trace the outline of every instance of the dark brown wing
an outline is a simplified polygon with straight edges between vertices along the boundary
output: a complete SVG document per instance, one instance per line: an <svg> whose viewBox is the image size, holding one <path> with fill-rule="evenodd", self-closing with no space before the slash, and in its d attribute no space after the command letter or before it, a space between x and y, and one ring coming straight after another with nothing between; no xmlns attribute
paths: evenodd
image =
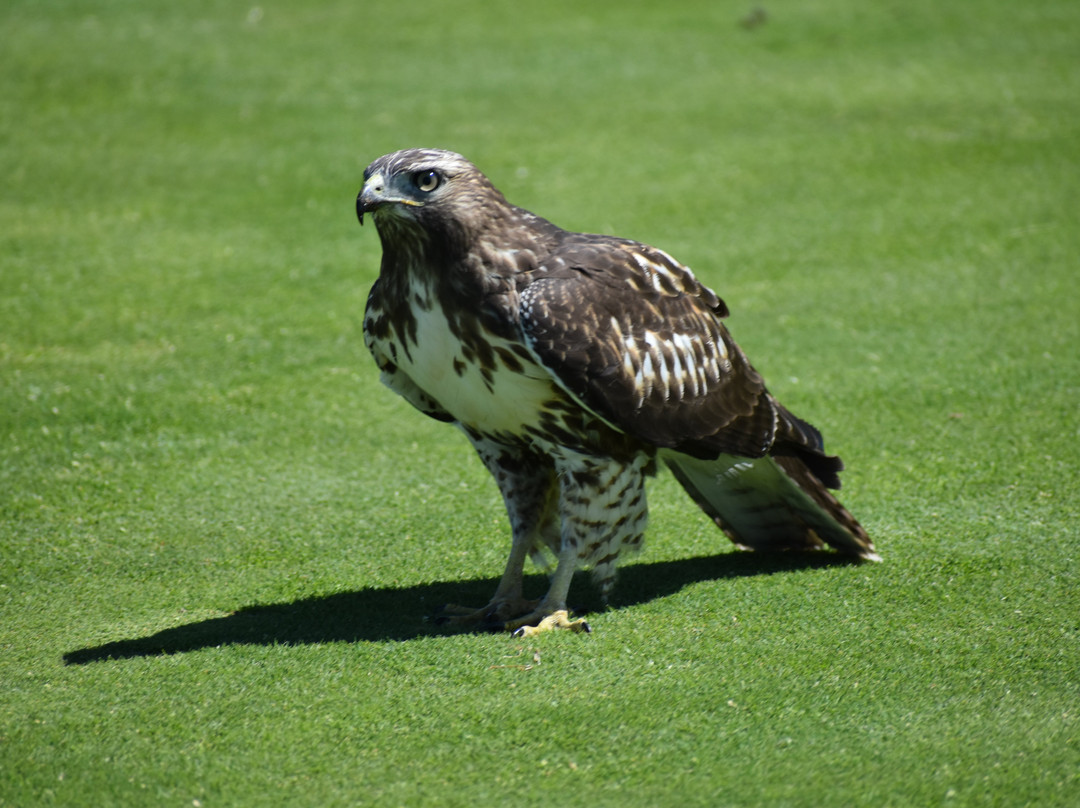
<svg viewBox="0 0 1080 808"><path fill-rule="evenodd" d="M704 459L722 452L752 457L763 456L773 446L781 409L720 320L728 311L719 298L666 253L635 242L599 236L571 235L530 276L521 290L521 320L525 335L536 355L566 389L596 413L618 427L657 446L675 449Z"/></svg>

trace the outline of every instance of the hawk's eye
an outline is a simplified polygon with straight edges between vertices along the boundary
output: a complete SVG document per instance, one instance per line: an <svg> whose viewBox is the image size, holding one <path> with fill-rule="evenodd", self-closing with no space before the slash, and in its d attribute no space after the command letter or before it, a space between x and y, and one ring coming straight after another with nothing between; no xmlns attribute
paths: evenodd
<svg viewBox="0 0 1080 808"><path fill-rule="evenodd" d="M416 173L413 178L414 183L419 190L426 193L432 192L439 186L440 180L440 176L435 170L424 170Z"/></svg>

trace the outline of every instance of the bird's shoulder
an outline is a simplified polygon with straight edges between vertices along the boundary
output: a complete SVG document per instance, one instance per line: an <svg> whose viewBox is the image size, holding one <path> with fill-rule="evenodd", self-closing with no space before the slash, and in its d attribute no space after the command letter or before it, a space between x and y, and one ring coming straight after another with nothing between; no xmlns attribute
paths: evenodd
<svg viewBox="0 0 1080 808"><path fill-rule="evenodd" d="M768 449L774 433L775 417L764 383L721 322L728 312L724 302L686 267L664 251L639 242L607 236L567 233L534 270L519 277L520 323L525 342L539 361L576 400L617 427L653 444L707 455L720 450L758 457Z"/></svg>
<svg viewBox="0 0 1080 808"><path fill-rule="evenodd" d="M676 299L688 296L720 318L728 315L726 306L716 293L698 279L690 269L662 249L634 240L604 235L564 231L553 243L551 249L540 258L538 270L527 282L545 279L567 282L581 291L594 287L597 294L605 293L620 298L642 298L653 302L667 298Z"/></svg>

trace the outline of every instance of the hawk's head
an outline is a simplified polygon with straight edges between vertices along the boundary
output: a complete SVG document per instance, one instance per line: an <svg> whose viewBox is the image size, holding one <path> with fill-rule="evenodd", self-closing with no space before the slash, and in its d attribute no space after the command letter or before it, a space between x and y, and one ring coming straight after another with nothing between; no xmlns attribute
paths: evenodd
<svg viewBox="0 0 1080 808"><path fill-rule="evenodd" d="M504 198L472 163L455 152L432 149L409 149L385 155L372 162L364 172L364 184L357 198L357 214L362 225L364 213L371 213L383 239L418 236L468 240L470 231L474 232L500 208L508 207Z"/></svg>

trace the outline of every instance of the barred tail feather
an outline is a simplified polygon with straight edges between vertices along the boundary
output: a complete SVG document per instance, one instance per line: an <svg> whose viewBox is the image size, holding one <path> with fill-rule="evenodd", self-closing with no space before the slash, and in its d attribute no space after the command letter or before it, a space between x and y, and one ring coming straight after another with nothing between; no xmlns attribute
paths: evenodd
<svg viewBox="0 0 1080 808"><path fill-rule="evenodd" d="M820 549L827 544L841 552L874 561L880 560L865 530L798 457L790 456L767 456L755 459L722 454L716 460L705 460L669 450L661 454L665 462L690 496L739 547L761 551Z"/></svg>

